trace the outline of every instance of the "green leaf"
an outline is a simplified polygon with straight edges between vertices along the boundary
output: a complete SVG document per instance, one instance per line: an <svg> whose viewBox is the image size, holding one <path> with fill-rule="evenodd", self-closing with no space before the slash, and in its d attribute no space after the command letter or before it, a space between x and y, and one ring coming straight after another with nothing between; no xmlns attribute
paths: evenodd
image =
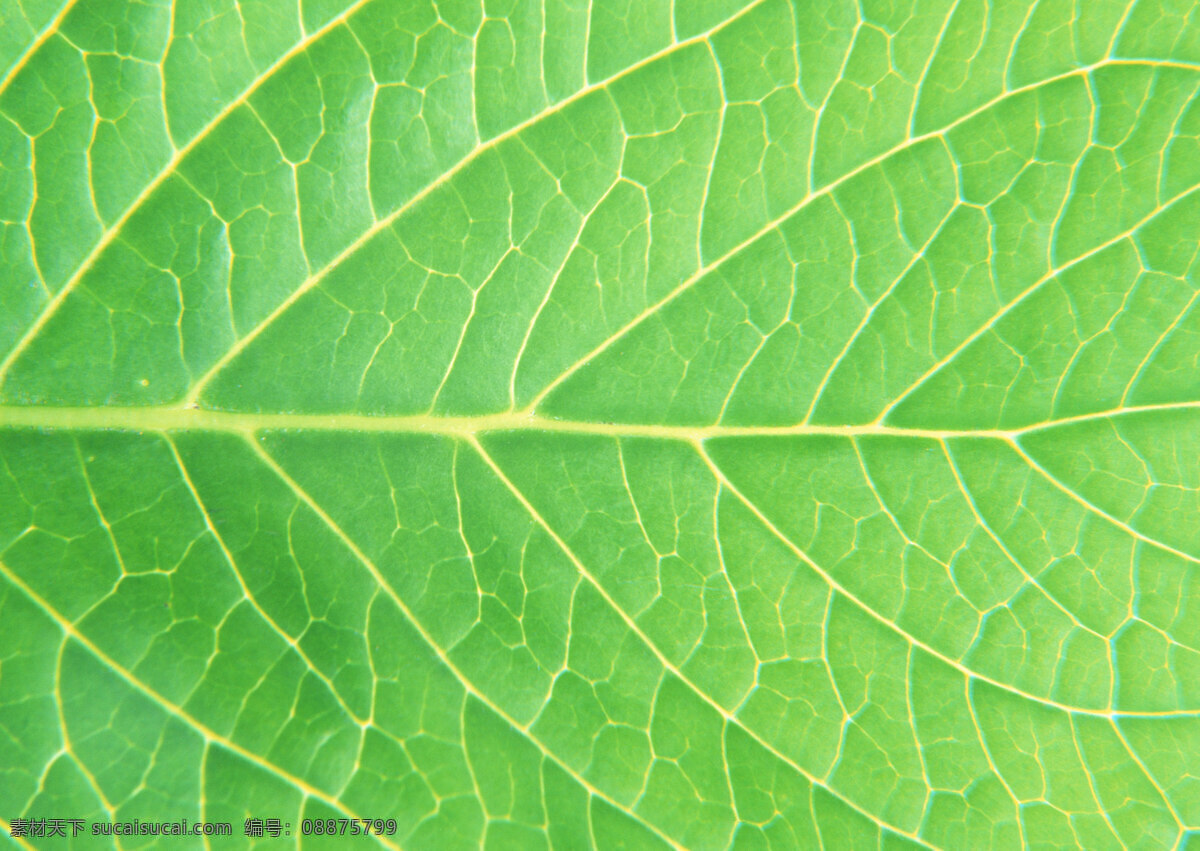
<svg viewBox="0 0 1200 851"><path fill-rule="evenodd" d="M1200 10L1192 0L862 0L592 0L301 0L67 0L66 6L0 1L0 631L0 828L34 817L231 823L235 835L210 847L249 847L245 818L280 818L294 846L310 819L394 819L395 832L371 839L305 838L303 845L411 848L1193 848L1200 832ZM202 837L169 840L90 838L88 847L206 847Z"/></svg>

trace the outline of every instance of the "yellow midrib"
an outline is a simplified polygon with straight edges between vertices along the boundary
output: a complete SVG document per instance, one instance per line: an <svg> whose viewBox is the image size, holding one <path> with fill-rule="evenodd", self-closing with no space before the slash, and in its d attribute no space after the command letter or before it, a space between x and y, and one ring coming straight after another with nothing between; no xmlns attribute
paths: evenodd
<svg viewBox="0 0 1200 851"><path fill-rule="evenodd" d="M462 437L497 431L523 431L573 433L620 437L643 437L695 441L726 437L779 436L895 436L941 440L962 437L984 437L1012 441L1029 432L1067 424L1143 412L1200 408L1200 401L1175 404L1128 407L1043 422L1017 429L925 429L894 427L876 423L857 425L823 425L805 424L774 426L696 425L663 425L554 419L528 410L473 416L422 414L391 416L352 414L254 413L212 410L193 406L117 406L71 407L0 405L0 427L51 429L150 431L204 430L246 433L268 430L306 430L391 433L423 433Z"/></svg>

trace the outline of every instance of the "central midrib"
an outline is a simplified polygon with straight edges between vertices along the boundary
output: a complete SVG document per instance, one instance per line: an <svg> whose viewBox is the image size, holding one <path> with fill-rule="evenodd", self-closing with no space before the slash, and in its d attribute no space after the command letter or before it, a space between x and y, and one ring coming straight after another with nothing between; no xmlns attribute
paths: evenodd
<svg viewBox="0 0 1200 851"><path fill-rule="evenodd" d="M423 433L465 437L491 432L514 431L587 434L616 437L646 437L694 442L723 437L787 436L887 436L943 440L968 437L1000 439L1011 442L1028 433L1070 424L1155 411L1200 409L1200 401L1174 404L1128 407L1050 420L1014 429L938 429L904 428L882 424L830 425L803 424L763 426L713 425L674 425L583 421L558 419L526 410L471 416L420 414L391 416L348 413L312 414L221 411L193 406L117 406L71 407L0 405L0 428L10 427L55 430L81 430L166 431L199 430L245 433L272 430L307 430L388 433Z"/></svg>

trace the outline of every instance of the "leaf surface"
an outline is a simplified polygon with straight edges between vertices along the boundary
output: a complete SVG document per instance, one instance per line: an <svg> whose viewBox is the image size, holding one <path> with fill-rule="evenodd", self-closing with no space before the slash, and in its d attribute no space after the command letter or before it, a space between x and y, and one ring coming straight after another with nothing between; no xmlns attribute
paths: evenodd
<svg viewBox="0 0 1200 851"><path fill-rule="evenodd" d="M245 818L282 818L296 843L304 819L395 819L396 833L362 842L405 848L1191 847L1200 823L1200 10L1185 0L1014 2L560 1L69 2L0 5L0 550L0 817L230 821L239 847Z"/></svg>

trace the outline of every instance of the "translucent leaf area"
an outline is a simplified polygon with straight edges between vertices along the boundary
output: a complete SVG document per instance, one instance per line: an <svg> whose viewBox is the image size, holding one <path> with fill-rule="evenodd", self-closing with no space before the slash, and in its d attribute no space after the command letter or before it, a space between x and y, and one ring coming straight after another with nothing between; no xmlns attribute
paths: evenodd
<svg viewBox="0 0 1200 851"><path fill-rule="evenodd" d="M72 0L0 1L0 829L19 817L231 821L232 840L89 839L86 847L248 848L243 819L279 817L293 833L265 845L294 848L303 818L395 818L396 834L346 843L408 849L1200 848L1200 5L1192 0Z"/></svg>

